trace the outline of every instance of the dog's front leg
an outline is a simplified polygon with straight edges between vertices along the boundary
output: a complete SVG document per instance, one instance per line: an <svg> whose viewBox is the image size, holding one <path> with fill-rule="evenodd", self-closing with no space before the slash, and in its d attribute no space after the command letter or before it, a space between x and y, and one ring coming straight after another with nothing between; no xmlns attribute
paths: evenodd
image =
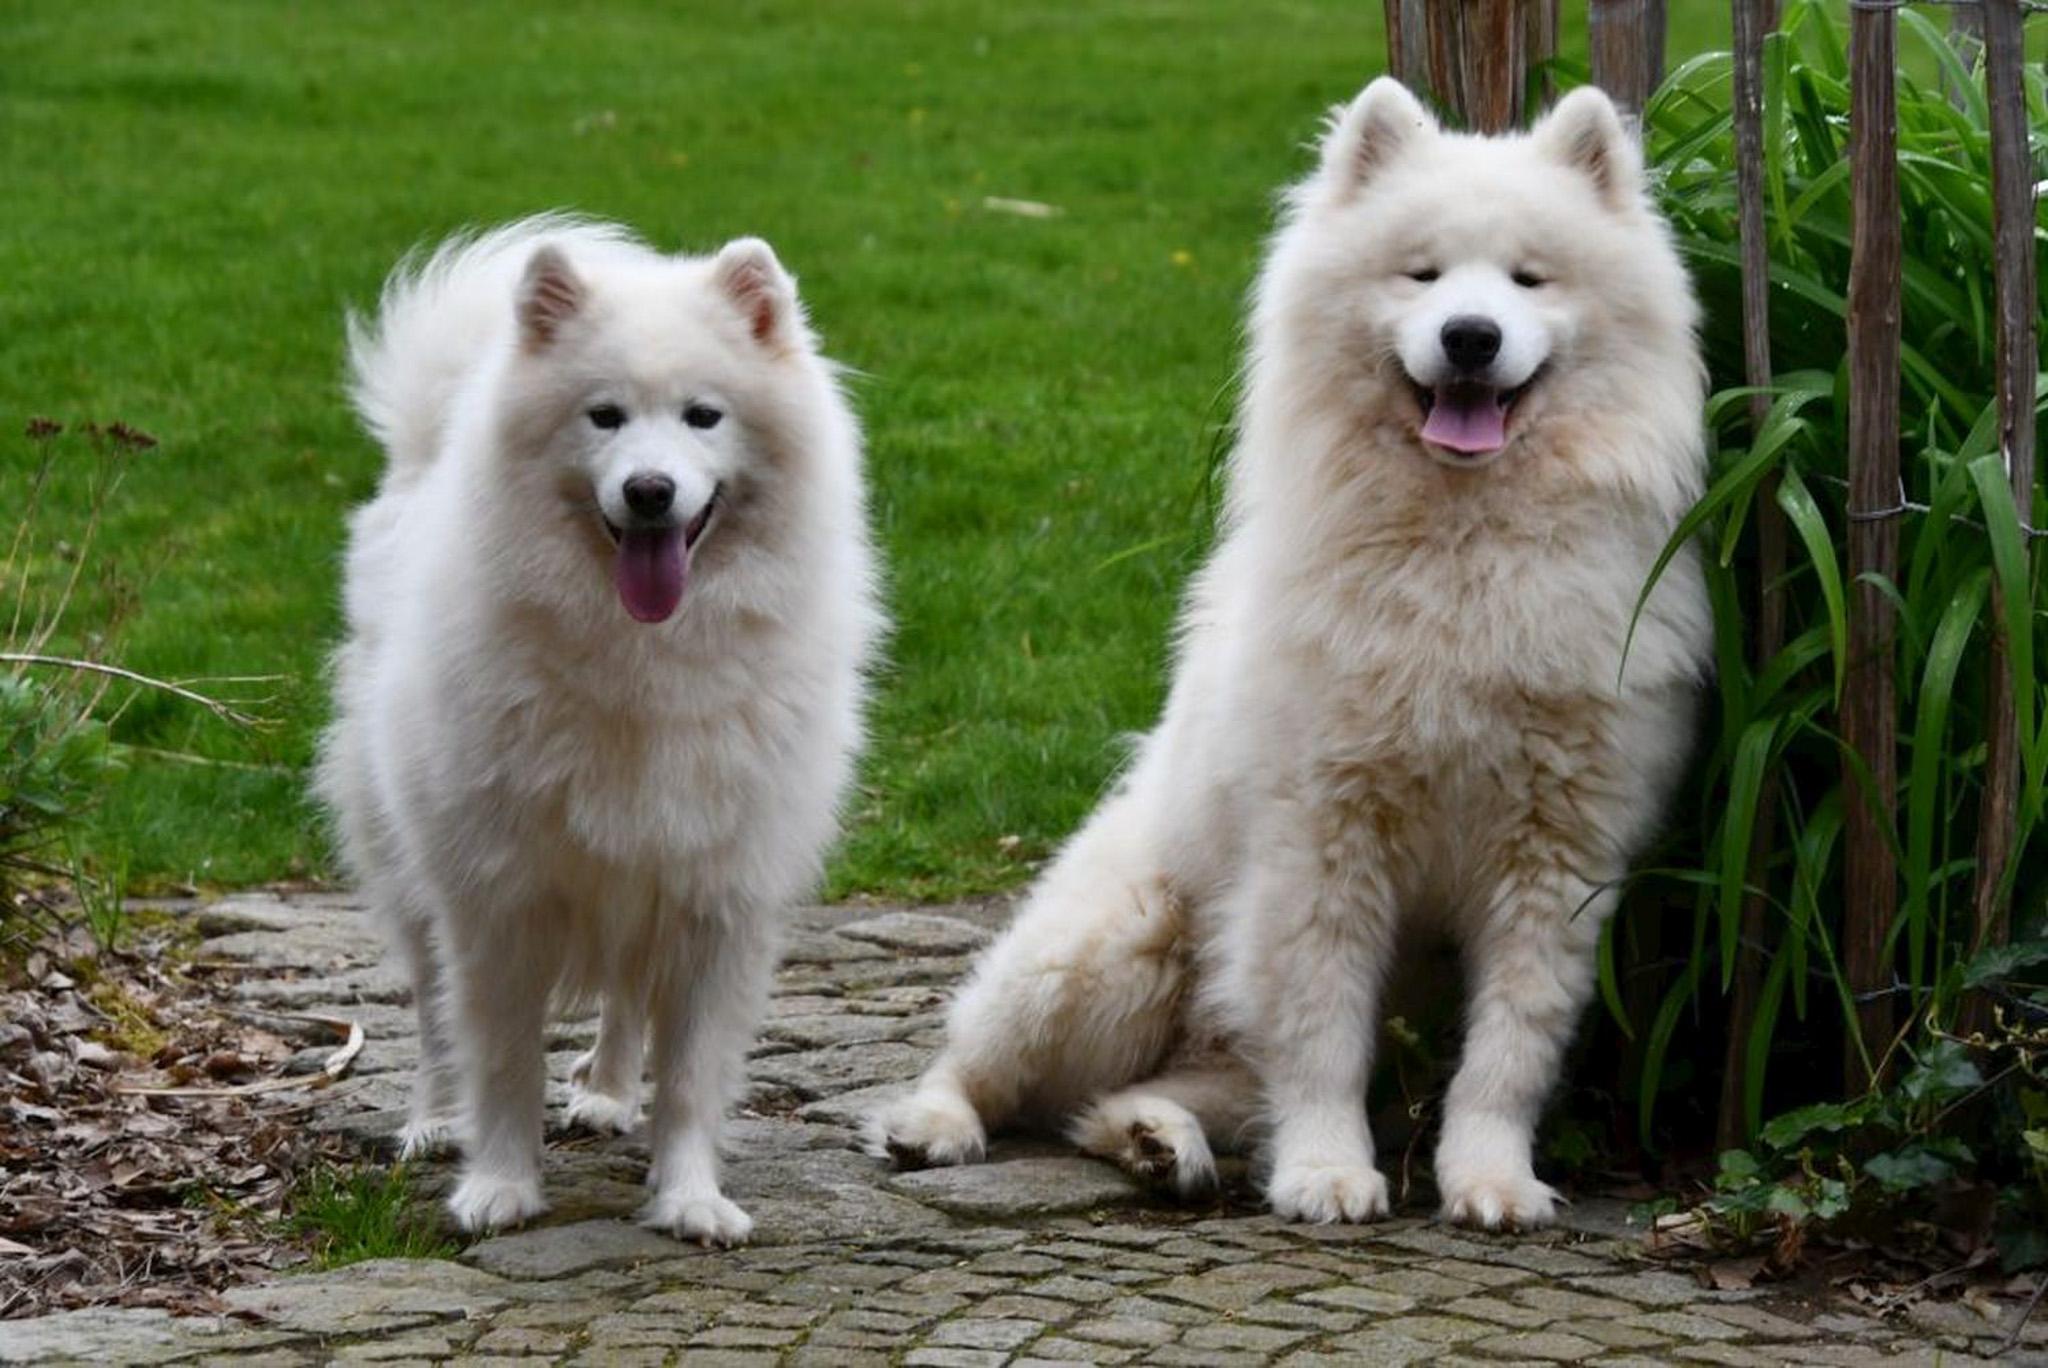
<svg viewBox="0 0 2048 1368"><path fill-rule="evenodd" d="M448 1021L461 1065L464 1157L460 1179L447 1204L456 1222L467 1231L484 1231L517 1225L545 1211L540 1164L544 1094L543 1026L554 973L551 959L542 953L534 933L537 910L475 907L443 919Z"/></svg>
<svg viewBox="0 0 2048 1368"><path fill-rule="evenodd" d="M1552 833L1572 828L1538 821L1509 838L1496 891L1465 939L1470 998L1461 1062L1446 1097L1444 1126L1435 1159L1444 1218L1488 1229L1538 1227L1552 1222L1558 1195L1534 1175L1531 1144L1544 1101L1557 1081L1562 1055L1594 987L1596 941L1614 899L1575 871L1593 857L1589 852L1563 849Z"/></svg>
<svg viewBox="0 0 2048 1368"><path fill-rule="evenodd" d="M764 1007L773 968L775 937L765 912L742 909L720 917L693 920L678 962L668 966L655 983L651 1002L653 1070L655 1081L649 1184L655 1191L639 1215L643 1224L705 1245L732 1246L747 1240L753 1220L719 1190L717 1148L724 1112L743 1075L745 1051Z"/></svg>
<svg viewBox="0 0 2048 1368"><path fill-rule="evenodd" d="M1338 819L1299 800L1286 804L1254 850L1251 866L1227 899L1219 989L1260 1073L1272 1135L1268 1201L1281 1217L1318 1223L1373 1220L1389 1210L1387 1182L1378 1171L1365 1106L1380 991L1395 931L1394 902L1381 866Z"/></svg>

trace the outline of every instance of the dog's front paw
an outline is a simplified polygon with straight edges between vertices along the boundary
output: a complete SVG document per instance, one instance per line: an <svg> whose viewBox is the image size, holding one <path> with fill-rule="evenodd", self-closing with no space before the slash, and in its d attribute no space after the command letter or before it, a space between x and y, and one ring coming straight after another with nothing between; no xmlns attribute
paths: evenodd
<svg viewBox="0 0 2048 1368"><path fill-rule="evenodd" d="M538 1176L510 1176L472 1171L464 1174L448 1201L448 1209L457 1225L466 1232L482 1233L515 1227L547 1210Z"/></svg>
<svg viewBox="0 0 2048 1368"><path fill-rule="evenodd" d="M972 1105L958 1095L922 1091L891 1104L869 1119L865 1149L874 1157L890 1159L898 1168L910 1169L980 1162L986 1151L986 1131Z"/></svg>
<svg viewBox="0 0 2048 1368"><path fill-rule="evenodd" d="M636 1098L616 1096L572 1083L564 1117L568 1123L601 1134L624 1134L633 1130L639 1123L639 1104Z"/></svg>
<svg viewBox="0 0 2048 1368"><path fill-rule="evenodd" d="M1443 1218L1454 1223L1489 1230L1530 1230L1554 1224L1557 1204L1563 1200L1554 1189L1537 1179L1527 1168L1518 1171L1507 1169L1498 1172L1469 1171L1439 1175Z"/></svg>
<svg viewBox="0 0 2048 1368"><path fill-rule="evenodd" d="M1390 1208L1388 1185L1383 1175L1369 1164L1337 1163L1297 1163L1277 1167L1266 1189L1272 1211L1283 1219L1319 1224L1367 1222L1385 1216Z"/></svg>
<svg viewBox="0 0 2048 1368"><path fill-rule="evenodd" d="M754 1221L739 1206L718 1193L659 1192L640 1210L639 1219L642 1225L706 1247L728 1248L745 1243L751 1236Z"/></svg>

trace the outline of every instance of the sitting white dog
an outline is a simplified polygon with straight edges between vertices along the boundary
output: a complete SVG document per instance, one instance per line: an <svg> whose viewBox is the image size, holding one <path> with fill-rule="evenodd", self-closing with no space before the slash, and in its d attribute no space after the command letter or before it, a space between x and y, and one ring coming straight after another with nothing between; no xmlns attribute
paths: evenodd
<svg viewBox="0 0 2048 1368"><path fill-rule="evenodd" d="M1381 79L1332 119L1316 172L1294 190L1256 292L1248 380L1220 543L1190 590L1171 699L1122 784L1066 848L954 1003L946 1047L911 1095L876 1118L873 1147L906 1163L954 1163L980 1156L987 1129L1017 1120L1066 1122L1082 1147L1189 1190L1211 1178L1211 1148L1259 1117L1270 1127L1269 1203L1289 1219L1366 1221L1389 1209L1364 1110L1382 984L1403 919L1428 918L1463 940L1471 994L1463 1060L1449 1093L1436 1169L1445 1214L1486 1228L1551 1220L1555 1195L1532 1171L1532 1132L1594 978L1595 943L1628 862L1648 838L1686 757L1712 635L1698 561L1679 555L1645 606L1623 669L1624 641L1652 564L1703 483L1702 380L1689 283L1644 189L1636 145L1598 90L1574 91L1529 135L1485 139L1442 132L1405 88Z"/></svg>
<svg viewBox="0 0 2048 1368"><path fill-rule="evenodd" d="M719 1190L717 1137L770 985L781 913L816 881L860 737L864 667L881 626L865 516L857 426L775 255L760 240L736 240L711 258L661 256L612 227L550 216L453 243L392 277L373 324L350 323L354 400L390 458L378 495L354 516L346 567L347 638L335 658L336 717L323 748L318 786L337 818L346 860L392 928L414 980L422 1051L406 1150L428 1146L451 1126L466 1154L449 1209L466 1230L511 1226L542 1211L543 1022L551 994L604 997L597 1046L577 1067L571 1118L624 1128L638 1117L643 1037L651 1035L654 1095L646 1224L707 1243L743 1241L752 1221Z"/></svg>

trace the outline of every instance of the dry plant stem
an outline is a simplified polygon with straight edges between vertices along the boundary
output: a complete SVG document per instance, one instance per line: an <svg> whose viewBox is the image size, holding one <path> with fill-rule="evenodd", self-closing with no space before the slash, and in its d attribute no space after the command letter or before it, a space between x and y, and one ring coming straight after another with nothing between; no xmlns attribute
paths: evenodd
<svg viewBox="0 0 2048 1368"><path fill-rule="evenodd" d="M1893 1037L1892 964L1885 948L1898 903L1893 852L1896 792L1895 610L1891 600L1869 580L1895 580L1899 525L1884 513L1895 505L1899 490L1899 410L1901 231L1897 177L1896 16L1890 9L1856 8L1851 15L1851 151L1853 226L1848 302L1849 416L1849 572L1853 583L1846 692L1843 708L1845 828L1844 958L1849 985L1856 998L1855 1037L1843 1051L1843 1087L1852 1094L1868 1089L1883 1070L1871 1063L1871 1048Z"/></svg>
<svg viewBox="0 0 2048 1368"><path fill-rule="evenodd" d="M318 1075L278 1077L241 1085L155 1088L117 1087L116 1092L133 1096L212 1098L246 1096L301 1087L325 1087L342 1077L363 1047L366 1036L359 1023L338 1018L306 1014L289 1014L292 1019L324 1024L346 1037L343 1045L329 1056Z"/></svg>
<svg viewBox="0 0 2048 1368"><path fill-rule="evenodd" d="M1980 13L1991 152L1996 308L1996 389L1999 441L2009 482L2024 525L2031 526L2035 458L2036 282L2034 189L2024 82L2023 17L2018 0L1985 0ZM2009 932L2009 897L2004 880L2012 857L2021 780L2017 712L2008 660L2002 584L1993 579L1991 615L1992 633L1987 666L1987 750L1984 788L1980 801L1973 908L1975 950L2005 942ZM1988 1020L1988 999L1977 993L1965 1005L1964 1032Z"/></svg>
<svg viewBox="0 0 2048 1368"><path fill-rule="evenodd" d="M1998 1348L1993 1353L1993 1357L2001 1357L2017 1344L2027 1324L2048 1291L2048 1275L2044 1275L2012 1328Z"/></svg>
<svg viewBox="0 0 2048 1368"><path fill-rule="evenodd" d="M28 494L18 518L5 560L0 562L0 576L13 575L26 545L53 468L54 456L46 449L29 481ZM23 573L19 576L6 639L11 642L19 639L21 621L27 605L31 577Z"/></svg>
<svg viewBox="0 0 2048 1368"><path fill-rule="evenodd" d="M104 662L36 653L7 651L0 653L0 663L58 668L107 676L162 691L199 706L223 721L247 729L260 729L264 724L261 719L238 710L231 704L198 692L175 682L162 680ZM246 682L274 678L266 676L235 677Z"/></svg>

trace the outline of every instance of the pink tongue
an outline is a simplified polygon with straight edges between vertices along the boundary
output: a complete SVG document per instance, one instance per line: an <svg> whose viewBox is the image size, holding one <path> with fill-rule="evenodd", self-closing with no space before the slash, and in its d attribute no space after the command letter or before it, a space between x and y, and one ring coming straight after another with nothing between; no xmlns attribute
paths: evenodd
<svg viewBox="0 0 2048 1368"><path fill-rule="evenodd" d="M659 623L673 614L682 596L687 578L687 564L681 527L653 530L627 530L621 536L616 556L615 577L619 597L633 619L646 623Z"/></svg>
<svg viewBox="0 0 2048 1368"><path fill-rule="evenodd" d="M1440 386L1436 391L1433 405L1421 431L1423 440L1462 454L1477 454L1497 451L1505 445L1505 411L1491 390L1480 386Z"/></svg>

